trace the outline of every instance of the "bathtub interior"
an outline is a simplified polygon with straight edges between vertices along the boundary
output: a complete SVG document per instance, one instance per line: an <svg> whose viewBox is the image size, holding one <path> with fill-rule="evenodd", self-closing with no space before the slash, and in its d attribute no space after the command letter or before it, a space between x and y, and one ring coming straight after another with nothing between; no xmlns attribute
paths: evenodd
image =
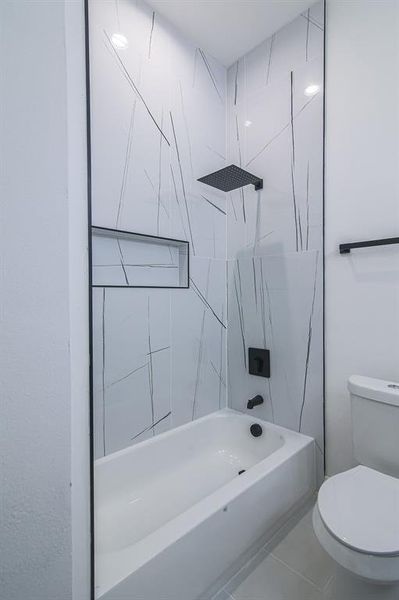
<svg viewBox="0 0 399 600"><path fill-rule="evenodd" d="M96 515L96 544L99 552L111 552L135 544L169 521L240 475L240 471L246 472L253 466L269 456L285 444L284 434L277 428L263 425L263 435L257 439L250 434L250 426L255 420L228 409L224 409L187 426L182 427L97 461L95 473Z"/></svg>

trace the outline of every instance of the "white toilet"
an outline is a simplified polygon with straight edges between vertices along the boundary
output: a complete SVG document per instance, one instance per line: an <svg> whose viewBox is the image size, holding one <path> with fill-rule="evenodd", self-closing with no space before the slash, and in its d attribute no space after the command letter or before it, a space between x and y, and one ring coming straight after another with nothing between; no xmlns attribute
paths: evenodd
<svg viewBox="0 0 399 600"><path fill-rule="evenodd" d="M387 584L396 591L392 597L399 598L399 506L399 384L358 376L352 376L348 385L351 399L352 415L352 431L354 456L359 465L345 472L327 479L320 488L313 514L313 523L316 536L329 555L353 577L374 584Z"/></svg>

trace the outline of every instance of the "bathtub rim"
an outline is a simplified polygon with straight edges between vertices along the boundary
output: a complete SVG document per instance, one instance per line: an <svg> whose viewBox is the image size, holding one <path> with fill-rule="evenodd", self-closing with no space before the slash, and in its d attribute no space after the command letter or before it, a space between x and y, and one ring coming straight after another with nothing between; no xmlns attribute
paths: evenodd
<svg viewBox="0 0 399 600"><path fill-rule="evenodd" d="M133 452L138 448L141 449L158 442L175 436L178 431L190 429L200 424L209 420L225 418L229 416L236 416L251 421L257 422L273 430L281 435L288 433L288 438L293 437L308 438L308 440L314 440L314 438L300 432L281 426L275 424L271 422L228 407L225 407L197 419L172 428L157 435L126 447L105 456L99 458L94 461L94 466L95 470L105 464L115 459L129 454Z"/></svg>

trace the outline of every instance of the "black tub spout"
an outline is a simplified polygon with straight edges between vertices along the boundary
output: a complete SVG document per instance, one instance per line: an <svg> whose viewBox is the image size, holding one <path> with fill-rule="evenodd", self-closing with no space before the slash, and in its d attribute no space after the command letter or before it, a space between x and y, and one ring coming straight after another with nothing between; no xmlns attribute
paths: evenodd
<svg viewBox="0 0 399 600"><path fill-rule="evenodd" d="M256 406L263 404L264 400L262 396L260 395L256 395L255 397L249 400L248 401L247 405L247 409L252 409Z"/></svg>

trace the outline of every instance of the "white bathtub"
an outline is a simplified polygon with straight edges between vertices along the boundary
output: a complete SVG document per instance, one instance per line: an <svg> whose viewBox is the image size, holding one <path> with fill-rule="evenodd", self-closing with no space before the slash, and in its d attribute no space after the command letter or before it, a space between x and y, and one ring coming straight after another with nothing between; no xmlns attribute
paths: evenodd
<svg viewBox="0 0 399 600"><path fill-rule="evenodd" d="M314 492L315 486L315 459L313 439L229 409L225 409L96 461L95 468L96 597L105 600L193 600L206 596L206 592L261 538L265 540L288 513ZM264 433L255 439L250 432L250 425L255 422L261 424Z"/></svg>

